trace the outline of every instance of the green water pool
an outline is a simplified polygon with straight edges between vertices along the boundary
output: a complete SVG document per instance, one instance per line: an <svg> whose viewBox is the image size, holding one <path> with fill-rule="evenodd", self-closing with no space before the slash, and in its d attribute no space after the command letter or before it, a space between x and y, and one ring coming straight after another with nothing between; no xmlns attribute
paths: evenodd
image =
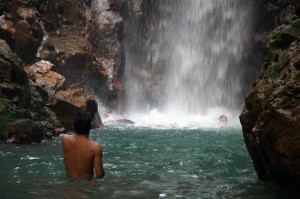
<svg viewBox="0 0 300 199"><path fill-rule="evenodd" d="M213 129L159 129L126 127L124 128L109 128L102 130L92 130L90 137L103 145L104 153L103 161L106 173L105 178L84 182L71 180L66 178L63 161L63 157L60 136L50 142L45 142L40 144L26 145L0 144L0 199L15 198L119 198L239 198L288 198L293 196L283 187L270 183L262 182L257 179L252 163L244 144L241 129L228 127Z"/></svg>

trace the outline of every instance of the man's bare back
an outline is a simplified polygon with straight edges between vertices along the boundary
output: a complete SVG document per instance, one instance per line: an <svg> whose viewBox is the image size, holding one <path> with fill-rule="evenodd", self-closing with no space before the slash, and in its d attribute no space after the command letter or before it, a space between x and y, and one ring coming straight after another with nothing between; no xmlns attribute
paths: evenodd
<svg viewBox="0 0 300 199"><path fill-rule="evenodd" d="M64 161L67 174L68 177L84 180L90 180L93 176L94 167L96 172L96 177L100 177L104 176L104 172L102 158L102 148L100 144L89 139L89 128L87 133L80 133L76 132L75 134L69 135L64 135L62 139L63 150L64 154ZM80 130L81 127L77 128ZM76 131L76 125L75 128Z"/></svg>

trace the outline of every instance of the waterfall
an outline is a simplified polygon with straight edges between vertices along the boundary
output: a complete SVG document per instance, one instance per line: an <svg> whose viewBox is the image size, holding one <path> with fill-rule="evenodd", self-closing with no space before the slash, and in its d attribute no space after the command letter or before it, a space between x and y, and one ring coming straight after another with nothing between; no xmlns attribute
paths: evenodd
<svg viewBox="0 0 300 199"><path fill-rule="evenodd" d="M143 111L157 109L163 112L171 112L175 110L181 114L204 114L209 108L222 107L229 109L235 109L240 108L243 97L243 88L245 72L245 60L246 48L250 38L251 28L251 2L246 0L152 0L147 4L142 16L129 15L125 25L125 53L126 63L124 79L126 90L126 105L129 111Z"/></svg>

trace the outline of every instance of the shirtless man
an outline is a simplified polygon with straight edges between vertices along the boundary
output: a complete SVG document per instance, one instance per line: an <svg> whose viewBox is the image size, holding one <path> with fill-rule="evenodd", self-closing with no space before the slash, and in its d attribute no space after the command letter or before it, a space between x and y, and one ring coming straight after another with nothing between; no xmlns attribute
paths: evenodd
<svg viewBox="0 0 300 199"><path fill-rule="evenodd" d="M83 180L89 180L93 178L94 168L96 172L96 177L103 177L105 173L103 168L102 155L102 146L96 142L89 139L89 134L91 127L91 121L90 117L88 113L84 111L80 111L76 116L74 120L75 134L69 135L64 135L62 139L63 150L64 156L64 160L67 176L73 178Z"/></svg>

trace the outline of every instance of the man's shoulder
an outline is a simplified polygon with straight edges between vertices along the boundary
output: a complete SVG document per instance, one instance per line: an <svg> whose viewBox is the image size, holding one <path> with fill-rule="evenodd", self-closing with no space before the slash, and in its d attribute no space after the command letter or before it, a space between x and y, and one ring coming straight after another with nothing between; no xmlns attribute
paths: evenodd
<svg viewBox="0 0 300 199"><path fill-rule="evenodd" d="M100 150L101 152L102 148L102 145L99 143L95 141L92 141L91 139L91 143L94 149L98 151Z"/></svg>
<svg viewBox="0 0 300 199"><path fill-rule="evenodd" d="M72 142L73 139L74 141L74 134L64 134L62 137L62 142Z"/></svg>
<svg viewBox="0 0 300 199"><path fill-rule="evenodd" d="M90 139L91 144L95 147L101 147L101 144L95 141L91 140Z"/></svg>
<svg viewBox="0 0 300 199"><path fill-rule="evenodd" d="M72 134L63 134L62 137L62 139L70 139L75 136Z"/></svg>

